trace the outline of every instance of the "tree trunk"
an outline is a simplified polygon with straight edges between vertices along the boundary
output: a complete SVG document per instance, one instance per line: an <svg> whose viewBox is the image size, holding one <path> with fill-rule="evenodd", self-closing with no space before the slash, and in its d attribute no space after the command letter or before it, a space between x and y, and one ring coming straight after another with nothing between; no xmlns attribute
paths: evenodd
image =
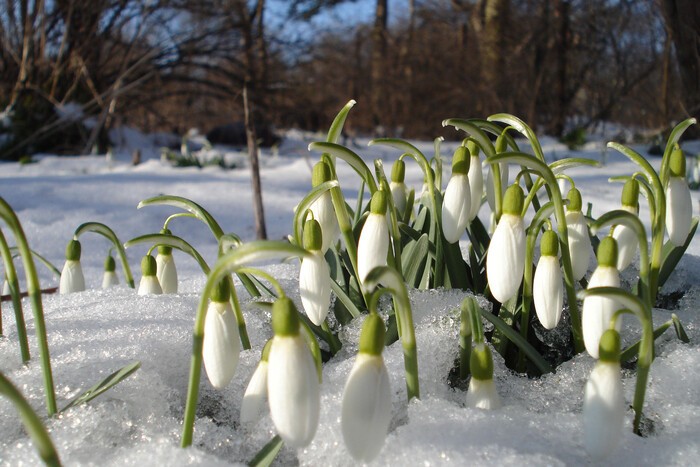
<svg viewBox="0 0 700 467"><path fill-rule="evenodd" d="M556 116L551 129L553 135L562 136L565 130L565 122L569 105L569 101L567 89L567 69L568 65L567 61L569 49L568 39L569 35L569 1L559 0L556 5L556 14L559 24L556 50L557 62L557 85Z"/></svg>
<svg viewBox="0 0 700 467"><path fill-rule="evenodd" d="M494 108L487 109L487 113L506 111L507 93L505 78L505 71L506 32L507 28L508 14L510 6L509 0L486 0L484 7L483 45L481 49L481 68L482 82L488 86L494 99L488 99L495 104Z"/></svg>
<svg viewBox="0 0 700 467"><path fill-rule="evenodd" d="M387 55L387 0L377 0L375 15L375 21L372 33L372 52L371 75L371 93L372 123L375 127L381 124L382 120L382 112L385 108L386 96L386 67L385 67Z"/></svg>
<svg viewBox="0 0 700 467"><path fill-rule="evenodd" d="M256 235L258 239L266 239L267 237L264 215L259 165L257 138L253 121L252 122L250 103L246 84L243 91L244 111L244 122L246 130L247 144L251 166L255 226L256 230Z"/></svg>

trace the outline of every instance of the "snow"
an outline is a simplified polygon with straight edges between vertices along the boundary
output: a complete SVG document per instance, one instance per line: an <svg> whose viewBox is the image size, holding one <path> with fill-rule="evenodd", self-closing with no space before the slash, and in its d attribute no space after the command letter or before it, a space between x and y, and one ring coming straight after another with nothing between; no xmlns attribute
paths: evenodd
<svg viewBox="0 0 700 467"><path fill-rule="evenodd" d="M238 287L253 349L242 352L232 384L222 391L213 390L203 373L192 448L179 447L189 368L194 314L205 277L193 259L174 251L181 287L178 295L140 296L124 285L107 291L100 290L103 262L109 246L105 238L90 233L82 235L82 262L89 291L70 295L43 295L58 407L117 369L138 359L143 364L136 373L97 399L45 421L64 465L235 465L248 462L275 433L268 414L251 426L238 425L242 394L258 362L262 346L271 335L269 312L256 306L239 283ZM384 351L391 382L393 418L384 448L374 463L378 465L575 465L590 463L583 448L581 409L584 384L595 362L585 352L560 366L555 373L534 380L512 373L494 351L495 379L505 407L491 413L465 407L465 393L448 385L446 379L458 355L459 305L466 294L459 291L412 291L410 295L416 328L422 400L406 404L402 349L398 342ZM135 209L140 200L163 193L188 197L206 208L227 231L249 240L255 238L249 170L174 168L160 160L159 148L167 140L126 130L110 164L104 156L57 157L45 154L29 165L7 163L0 165L0 194L17 212L31 246L61 268L66 244L78 225L91 220L109 225L123 242L136 236L159 231L165 218L177 210L160 206ZM631 433L632 410L628 410L622 444L604 463L620 465L692 465L700 454L700 345L700 243L697 238L663 290L685 292L676 311L691 339L690 345L679 342L670 330L657 341L657 359L653 362L644 412L653 424L653 434L643 439ZM287 133L277 156L262 152L261 171L268 235L272 239L285 238L291 231L293 208L310 188L312 164L318 156L305 150L315 136L296 131ZM319 429L310 447L296 451L284 447L277 458L280 465L355 465L343 445L339 419L342 388L353 363L362 319L341 329L342 351L324 366ZM584 150L572 153L554 139L541 139L548 160L572 155L606 161L604 168L578 168L570 171L586 202L592 202L594 217L619 206L621 183L609 184L607 178L635 170L625 157L610 150L603 154L601 141L588 142ZM11 305L3 302L4 337L0 339L0 370L11 379L41 416L45 415L43 384L29 301L23 301L33 359L28 366L21 365ZM37 465L40 461L11 404L0 398L0 466ZM199 250L211 266L216 259L216 242L204 224L183 217L172 222L171 229ZM266 266L299 306L298 262ZM353 149L369 162L380 156L387 172L399 152L385 147L366 148L364 139ZM338 163L338 174L350 205L357 196L358 177L345 163ZM407 161L406 183L419 190L424 178L415 164ZM127 251L136 282L144 247L135 246ZM638 324L627 318L622 339L628 344L639 336ZM627 403L631 403L635 382L634 373L625 369L623 381ZM38 264L42 287L55 287L59 280ZM668 321L671 311L654 309L655 325ZM139 147L145 163L131 166L131 152ZM450 157L456 143L443 143L443 157ZM689 142L683 146L693 154L700 150L700 142ZM635 280L636 269L622 273L623 283ZM648 208L642 200L641 218L649 228ZM422 142L418 148L432 155L433 142ZM216 149L244 161L245 156L230 149ZM486 224L489 209L483 205L480 216ZM446 162L443 186L450 175ZM118 260L117 272L124 281Z"/></svg>

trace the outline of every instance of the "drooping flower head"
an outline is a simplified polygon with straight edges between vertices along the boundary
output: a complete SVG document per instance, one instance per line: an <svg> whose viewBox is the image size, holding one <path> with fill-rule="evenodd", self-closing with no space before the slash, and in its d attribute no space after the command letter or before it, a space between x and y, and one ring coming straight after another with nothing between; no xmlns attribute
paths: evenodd
<svg viewBox="0 0 700 467"><path fill-rule="evenodd" d="M346 447L354 459L359 462L371 462L379 453L383 446L391 419L391 391L388 374L382 356L385 338L385 329L383 320L375 313L370 313L363 324L359 345L359 352L344 389L343 393L341 417L341 427Z"/></svg>
<svg viewBox="0 0 700 467"><path fill-rule="evenodd" d="M470 195L471 205L468 218L471 222L478 214L481 204L483 192L483 175L481 163L479 159L479 148L471 139L467 144L467 148L470 153L470 161L468 175L470 190Z"/></svg>
<svg viewBox="0 0 700 467"><path fill-rule="evenodd" d="M568 242L573 273L573 278L577 281L583 278L587 272L590 260L591 244L588 228L585 218L582 212L582 202L581 195L578 189L572 187L567 196L569 203L567 206L566 220L568 235Z"/></svg>
<svg viewBox="0 0 700 467"><path fill-rule="evenodd" d="M285 296L274 301L272 313L272 323L274 335L268 359L268 395L271 417L278 433L287 445L293 448L305 447L312 441L318 426L320 403L319 381L313 357L307 344L301 335L298 313L292 301Z"/></svg>
<svg viewBox="0 0 700 467"><path fill-rule="evenodd" d="M147 254L142 258L141 267L142 276L139 284L138 295L158 294L162 294L162 289L156 275L157 271L157 266L155 258L149 254Z"/></svg>
<svg viewBox="0 0 700 467"><path fill-rule="evenodd" d="M177 271L173 255L172 254L172 247L164 245L160 245L158 248L158 253L156 257L157 271L157 277L162 289L163 293L168 294L173 294L178 292L178 278ZM162 229L160 233L166 235L171 235L171 231L168 229Z"/></svg>
<svg viewBox="0 0 700 467"><path fill-rule="evenodd" d="M102 288L105 289L115 286L119 284L118 278L116 274L116 264L114 258L109 254L105 260L104 267L104 272L103 277Z"/></svg>
<svg viewBox="0 0 700 467"><path fill-rule="evenodd" d="M599 353L600 357L591 374L585 388L583 408L584 444L587 453L596 461L600 461L614 451L621 438L624 424L625 404L620 372L620 338L617 331L609 329L603 335L600 340Z"/></svg>
<svg viewBox="0 0 700 467"><path fill-rule="evenodd" d="M392 195L393 202L398 214L399 218L403 218L407 203L407 187L405 183L405 162L401 159L397 159L393 164L391 174L390 190Z"/></svg>
<svg viewBox="0 0 700 467"><path fill-rule="evenodd" d="M558 258L559 242L557 234L551 230L547 230L542 236L540 245L541 253L534 276L533 287L533 296L536 312L539 320L545 329L554 329L559 322L562 312L564 291L561 271Z"/></svg>
<svg viewBox="0 0 700 467"><path fill-rule="evenodd" d="M85 291L85 281L80 261L81 253L81 243L77 240L71 240L67 245L65 254L66 260L61 273L59 291L62 294Z"/></svg>
<svg viewBox="0 0 700 467"><path fill-rule="evenodd" d="M370 212L362 229L358 243L357 253L358 257L357 262L359 279L363 282L372 269L378 266L383 266L387 264L387 257L389 249L389 233L386 219L387 193L379 189L373 194L370 206Z"/></svg>
<svg viewBox="0 0 700 467"><path fill-rule="evenodd" d="M691 226L692 216L692 203L689 189L686 178L686 159L680 147L676 145L670 157L669 164L669 179L666 188L666 227L670 241L677 246L682 246L689 234Z"/></svg>
<svg viewBox="0 0 700 467"><path fill-rule="evenodd" d="M478 342L471 351L470 360L470 371L472 376L469 385L466 397L466 403L467 407L488 410L492 410L499 409L502 405L501 401L493 380L493 363L491 350L484 342Z"/></svg>
<svg viewBox="0 0 700 467"><path fill-rule="evenodd" d="M442 224L444 237L449 243L453 243L457 242L463 233L469 220L469 216L471 208L470 188L468 174L470 166L470 156L466 147L461 146L455 151L452 162L452 175L446 188L442 206Z"/></svg>
<svg viewBox="0 0 700 467"><path fill-rule="evenodd" d="M522 281L524 269L525 253L525 228L521 214L525 197L522 189L518 184L513 184L505 192L503 207L503 213L491 240L487 256L486 270L489 287L494 298L502 303L515 296Z"/></svg>
<svg viewBox="0 0 700 467"><path fill-rule="evenodd" d="M329 311L331 294L331 283L329 267L321 250L322 246L322 233L320 224L314 218L305 222L303 236L304 248L312 254L302 259L299 274L299 286L301 299L304 310L311 321L319 327L324 321Z"/></svg>
<svg viewBox="0 0 700 467"><path fill-rule="evenodd" d="M266 402L267 398L268 374L268 361L272 340L270 338L263 348L261 358L248 384L242 400L240 414L240 422L243 424L254 422L258 420Z"/></svg>
<svg viewBox="0 0 700 467"><path fill-rule="evenodd" d="M617 269L621 272L628 267L634 258L638 247L638 240L635 231L629 227L624 225L617 225L613 228L612 235L618 243L618 250ZM622 193L622 209L636 215L638 214L639 182L635 179L630 179L625 183Z"/></svg>
<svg viewBox="0 0 700 467"><path fill-rule="evenodd" d="M582 315L582 326L584 342L587 351L594 358L598 358L599 343L602 335L610 326L611 319L619 307L616 301L608 297L588 296L583 300ZM617 261L617 241L609 236L602 239L599 245L597 254L598 266L590 278L588 287L620 287L619 272L616 267ZM619 317L616 321L616 330L620 330L622 320Z"/></svg>
<svg viewBox="0 0 700 467"><path fill-rule="evenodd" d="M213 387L220 389L225 388L234 376L239 361L240 347L240 337L238 329L238 325L229 300L230 294L230 286L228 280L222 280L213 290L205 318L204 335L202 355L207 376Z"/></svg>
<svg viewBox="0 0 700 467"><path fill-rule="evenodd" d="M325 192L313 203L310 208L313 213L313 217L320 223L323 236L323 242L321 250L324 254L335 241L339 234L339 228L330 192ZM327 163L323 160L314 165L312 176L312 186L316 187L331 180L332 176L331 170Z"/></svg>

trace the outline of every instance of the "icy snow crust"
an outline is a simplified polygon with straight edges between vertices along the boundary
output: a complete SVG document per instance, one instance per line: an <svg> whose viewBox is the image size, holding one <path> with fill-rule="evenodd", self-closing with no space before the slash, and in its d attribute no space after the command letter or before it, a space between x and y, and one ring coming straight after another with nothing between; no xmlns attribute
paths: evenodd
<svg viewBox="0 0 700 467"><path fill-rule="evenodd" d="M66 296L43 296L53 370L59 407L118 368L138 359L143 365L134 375L93 401L45 422L65 465L236 465L248 462L275 433L268 413L251 426L240 426L238 420L242 395L259 359L262 346L271 335L269 312L257 308L237 283L253 349L242 352L236 376L225 390L215 391L203 373L193 447L179 448L190 360L191 336L195 311L205 278L193 259L174 251L181 284L179 295L141 296L125 286L119 260L116 265L122 286L107 291L99 290L108 241L92 233L81 236L87 291ZM387 441L375 465L579 465L589 462L583 447L581 411L584 384L595 362L585 352L560 366L555 373L533 380L511 373L495 351L495 379L505 407L492 413L464 408L465 393L449 386L446 379L458 356L458 307L465 294L458 291L411 291L419 360L421 399L407 406L401 346L398 342L384 351L392 388L393 417ZM102 222L113 228L122 241L161 229L165 217L177 211L168 207L135 208L140 200L163 193L189 197L209 210L225 230L249 240L255 237L248 170L174 169L159 161L156 147L143 149L146 162L136 168L129 165L130 149L118 151L111 167L102 156L85 156L68 159L45 156L33 165L1 164L0 195L17 211L31 246L61 268L65 246L77 226L88 221ZM696 238L663 292L685 291L677 312L692 341L682 345L669 330L657 343L657 358L652 366L644 413L654 427L647 439L631 434L632 410L628 410L622 445L604 462L614 465L693 465L700 454L700 317L700 243ZM324 366L319 430L310 447L296 451L284 447L277 459L279 465L354 465L344 447L340 427L341 392L354 361L361 319L340 330L343 350ZM296 132L288 134L276 158L263 153L262 180L269 238L280 239L291 231L292 210L310 187L310 169L317 155L306 156L305 146L314 137ZM41 416L45 416L44 392L30 304L23 301L33 359L27 367L21 365L11 304L3 303L4 338L0 338L0 368L17 386ZM622 156L608 151L604 169L580 168L571 171L585 202L593 202L594 216L618 207L621 185L607 183L608 176L631 173L635 168ZM0 465L16 466L41 463L9 401L0 398ZM173 221L171 229L198 249L212 266L217 245L204 225L189 218ZM299 306L298 263L267 266ZM351 206L359 182L350 168L339 162L339 177ZM352 148L370 162L380 156L387 168L399 154L392 150L366 147ZM542 142L548 157L565 157L569 151L545 137ZM407 163L406 183L420 190L422 176L415 164ZM138 263L146 248L137 246L127 250L135 279L139 279ZM622 336L627 344L638 338L639 326L626 318ZM635 381L633 372L623 371L626 401L631 404ZM600 144L571 155L601 160ZM57 285L57 279L38 264L43 288ZM638 272L635 263L621 275L623 283L631 283ZM656 326L670 318L670 310L653 310ZM555 341L565 330L565 322L546 336ZM640 218L648 225L648 210L643 200ZM443 155L451 156L454 143L443 145ZM418 144L428 154L432 154L432 143ZM683 146L697 153L699 143ZM479 214L487 222L487 206Z"/></svg>

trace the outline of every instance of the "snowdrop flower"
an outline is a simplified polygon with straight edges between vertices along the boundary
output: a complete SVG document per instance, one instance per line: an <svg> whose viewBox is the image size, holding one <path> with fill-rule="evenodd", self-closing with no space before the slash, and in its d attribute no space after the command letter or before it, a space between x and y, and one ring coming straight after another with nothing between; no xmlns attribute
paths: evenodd
<svg viewBox="0 0 700 467"><path fill-rule="evenodd" d="M493 380L493 364L491 350L485 343L481 342L476 344L472 350L470 358L470 371L472 375L469 385L466 397L466 405L470 408L477 408L487 410L492 410L499 409L502 405L501 401Z"/></svg>
<svg viewBox="0 0 700 467"><path fill-rule="evenodd" d="M314 218L305 222L303 235L304 247L312 254L301 261L299 276L299 286L302 304L305 311L310 320L317 326L321 326L329 312L331 293L330 270L321 250L322 244L322 234L320 225Z"/></svg>
<svg viewBox="0 0 700 467"><path fill-rule="evenodd" d="M493 175L493 171L490 165L487 173L486 188L487 202L492 212L496 212L496 203L494 181ZM509 172L509 168L508 163L502 162L504 163L499 163L499 167L501 176L501 189L503 193L507 186L508 182Z"/></svg>
<svg viewBox="0 0 700 467"><path fill-rule="evenodd" d="M357 253L358 257L357 263L359 279L363 282L372 269L378 266L383 266L387 264L387 256L389 249L389 236L388 227L385 216L386 212L386 198L387 194L380 190L375 192L372 197L369 214L362 229L358 243Z"/></svg>
<svg viewBox="0 0 700 467"><path fill-rule="evenodd" d="M157 268L156 261L149 253L142 258L141 265L142 276L139 284L138 295L158 294L162 294L162 289L156 275Z"/></svg>
<svg viewBox="0 0 700 467"><path fill-rule="evenodd" d="M341 428L346 447L353 458L359 462L370 462L378 455L383 446L392 416L391 391L388 374L382 356L384 346L385 332L384 321L375 313L371 313L363 324L359 346L359 352L344 388L341 413Z"/></svg>
<svg viewBox="0 0 700 467"><path fill-rule="evenodd" d="M486 269L489 288L494 298L502 303L515 296L522 281L524 269L525 253L525 230L521 212L523 208L524 196L522 188L515 184L507 188L504 198L503 207L503 213L491 240L487 256Z"/></svg>
<svg viewBox="0 0 700 467"><path fill-rule="evenodd" d="M587 452L595 461L601 460L614 451L619 443L623 431L625 410L625 403L620 371L620 338L618 332L614 330L607 330L600 339L599 358L585 386L583 409L584 445Z"/></svg>
<svg viewBox="0 0 700 467"><path fill-rule="evenodd" d="M3 283L2 295L11 295L11 292L8 280L6 277Z"/></svg>
<svg viewBox="0 0 700 467"><path fill-rule="evenodd" d="M173 294L178 292L178 279L176 267L172 253L172 247L166 246L158 246L158 253L156 257L157 273L156 275L161 286L163 293L168 294ZM170 235L171 233L169 229L162 229L160 234Z"/></svg>
<svg viewBox="0 0 700 467"><path fill-rule="evenodd" d="M251 423L258 420L266 402L267 398L268 372L268 360L272 339L267 342L262 351L261 359L248 384L242 400L240 414L240 422L243 424Z"/></svg>
<svg viewBox="0 0 700 467"><path fill-rule="evenodd" d="M240 339L237 322L229 301L230 293L230 288L228 280L222 280L213 291L205 319L202 355L205 369L209 380L213 387L217 389L224 389L232 379L238 365L240 350Z"/></svg>
<svg viewBox="0 0 700 467"><path fill-rule="evenodd" d="M680 148L676 146L671 154L669 162L669 179L666 188L666 226L670 242L676 246L682 246L689 234L691 226L692 216L692 205L690 192L686 179L686 162L684 154Z"/></svg>
<svg viewBox="0 0 700 467"><path fill-rule="evenodd" d="M638 247L638 240L635 231L626 225L616 225L612 232L612 237L617 241L618 247L618 257L616 267L621 272L627 268L634 258ZM625 183L622 194L622 209L635 215L639 214L637 209L639 192L639 182L634 179L630 179Z"/></svg>
<svg viewBox="0 0 700 467"><path fill-rule="evenodd" d="M62 294L85 291L85 281L80 261L81 253L81 243L77 240L71 240L66 247L66 261L61 273L59 291Z"/></svg>
<svg viewBox="0 0 700 467"><path fill-rule="evenodd" d="M562 311L564 290L558 256L558 235L553 231L549 230L543 233L540 245L541 253L534 276L533 289L533 296L536 312L539 320L545 329L552 329L556 327L560 319Z"/></svg>
<svg viewBox="0 0 700 467"><path fill-rule="evenodd" d="M450 243L458 242L465 229L468 222L471 208L470 186L468 177L470 158L466 147L460 146L454 153L452 164L452 175L446 188L442 206L442 222L443 234L446 240Z"/></svg>
<svg viewBox="0 0 700 467"><path fill-rule="evenodd" d="M480 209L484 185L482 167L479 158L479 149L477 145L471 141L466 145L470 152L470 159L468 175L470 190L470 196L471 204L468 218L470 222L477 216Z"/></svg>
<svg viewBox="0 0 700 467"><path fill-rule="evenodd" d="M272 320L274 335L268 359L268 397L271 417L278 433L287 445L293 448L305 447L312 441L318 426L320 403L320 392L318 375L311 351L301 335L298 313L292 301L286 297L282 297L273 303Z"/></svg>
<svg viewBox="0 0 700 467"><path fill-rule="evenodd" d="M588 228L585 218L582 212L582 201L580 193L578 189L572 188L569 192L567 197L569 201L567 207L566 220L568 235L568 242L573 273L573 279L576 281L581 280L585 275L588 269L590 258L591 245Z"/></svg>
<svg viewBox="0 0 700 467"><path fill-rule="evenodd" d="M313 213L313 218L319 222L323 235L323 242L321 250L324 254L335 241L339 234L339 228L330 192L325 192L313 203L310 208ZM331 172L330 168L326 162L320 161L313 167L312 182L312 186L315 187L331 180Z"/></svg>
<svg viewBox="0 0 700 467"><path fill-rule="evenodd" d="M584 299L582 310L582 326L585 348L593 358L598 358L599 345L601 336L610 326L611 319L619 307L613 299L605 297L591 296ZM589 281L589 288L606 286L611 287L620 287L619 273L616 267L617 261L617 242L610 236L601 239L597 254L598 264ZM616 330L619 331L621 327L621 319L616 319Z"/></svg>
<svg viewBox="0 0 700 467"><path fill-rule="evenodd" d="M400 220L404 215L407 203L407 187L404 181L405 177L405 162L401 159L397 159L394 163L392 167L390 187L390 191L392 195L393 202L398 214Z"/></svg>
<svg viewBox="0 0 700 467"><path fill-rule="evenodd" d="M105 289L118 285L119 281L115 271L116 270L116 266L114 258L110 255L108 255L105 261L104 266L104 271L102 284L102 288Z"/></svg>

